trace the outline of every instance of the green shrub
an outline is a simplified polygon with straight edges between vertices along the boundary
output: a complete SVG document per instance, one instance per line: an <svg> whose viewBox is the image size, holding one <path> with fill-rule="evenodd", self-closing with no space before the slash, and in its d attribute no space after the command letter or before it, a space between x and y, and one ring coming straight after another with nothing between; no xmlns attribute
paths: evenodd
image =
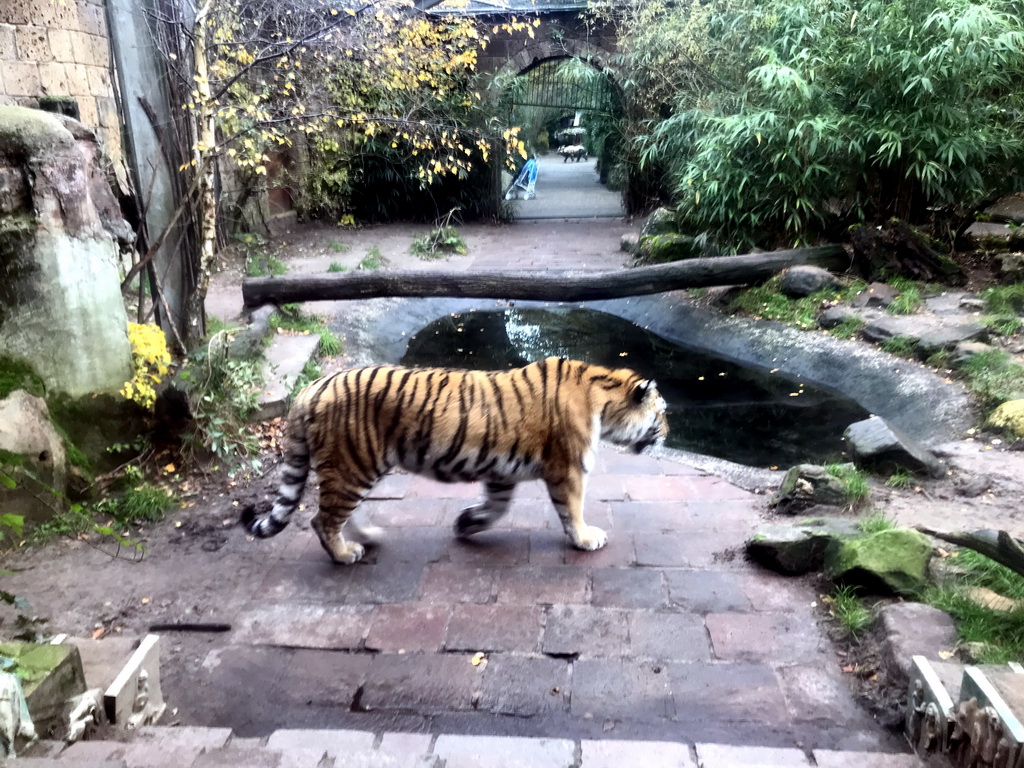
<svg viewBox="0 0 1024 768"><path fill-rule="evenodd" d="M844 586L835 589L824 601L829 608L829 613L837 622L846 635L854 639L870 626L872 618L871 612L864 605L852 587Z"/></svg>
<svg viewBox="0 0 1024 768"><path fill-rule="evenodd" d="M425 260L434 260L444 258L452 254L463 255L467 253L467 247L465 242L454 226L441 226L414 239L411 246L412 253Z"/></svg>
<svg viewBox="0 0 1024 768"><path fill-rule="evenodd" d="M843 463L830 463L825 466L828 474L839 479L843 484L848 501L852 504L858 504L866 500L869 494L869 488L866 474L852 465Z"/></svg>
<svg viewBox="0 0 1024 768"><path fill-rule="evenodd" d="M338 273L347 271L347 267L337 262L331 262L329 266L327 271L330 273Z"/></svg>
<svg viewBox="0 0 1024 768"><path fill-rule="evenodd" d="M914 481L913 474L908 470L904 468L899 468L891 474L886 481L886 485L895 488L904 489L910 487Z"/></svg>
<svg viewBox="0 0 1024 768"><path fill-rule="evenodd" d="M640 168L654 174L663 169L686 221L685 231L704 232L739 249L757 243L814 241L838 223L869 219L923 220L931 207L972 206L1014 183L1024 160L1024 138L1019 130L1021 99L1018 73L1024 71L1024 25L1017 5L999 0L876 0L821 3L816 0L721 0L702 4L700 24L687 26L685 20L694 18L696 4L657 4L661 17L626 19L619 32L619 46L647 45L647 50L631 51L621 79L627 83L652 79L665 62L662 50L675 48L701 61L690 79L668 79L673 89L660 102L672 106L662 114L646 113L651 128L640 138ZM656 23L666 32L655 37L637 26Z"/></svg>
<svg viewBox="0 0 1024 768"><path fill-rule="evenodd" d="M378 246L374 246L369 249L367 253L360 261L357 267L358 269L375 270L382 268L386 262Z"/></svg>

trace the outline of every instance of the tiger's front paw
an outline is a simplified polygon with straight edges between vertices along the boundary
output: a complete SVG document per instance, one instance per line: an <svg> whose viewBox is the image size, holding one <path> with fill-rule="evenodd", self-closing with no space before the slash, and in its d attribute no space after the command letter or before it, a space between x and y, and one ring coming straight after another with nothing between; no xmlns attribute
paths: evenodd
<svg viewBox="0 0 1024 768"><path fill-rule="evenodd" d="M336 563L348 565L354 564L364 557L365 551L363 545L355 542L346 542L343 549L339 552L331 554Z"/></svg>
<svg viewBox="0 0 1024 768"><path fill-rule="evenodd" d="M607 542L607 535L605 531L600 528L593 526L586 526L579 532L575 532L572 537L574 547L581 550L590 551L597 550L605 546Z"/></svg>

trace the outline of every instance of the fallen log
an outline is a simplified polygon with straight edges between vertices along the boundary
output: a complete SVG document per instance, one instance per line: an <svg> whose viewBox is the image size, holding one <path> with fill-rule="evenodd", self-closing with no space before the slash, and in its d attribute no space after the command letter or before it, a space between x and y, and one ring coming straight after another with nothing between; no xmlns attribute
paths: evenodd
<svg viewBox="0 0 1024 768"><path fill-rule="evenodd" d="M785 268L808 264L842 272L849 266L849 258L842 246L830 245L747 255L693 259L665 264L597 273L526 271L491 271L467 272L412 270L380 271L248 278L243 280L242 291L245 307L252 309L268 303L278 304L323 300L344 300L386 297L454 297L576 302L652 294L690 288L763 282Z"/></svg>
<svg viewBox="0 0 1024 768"><path fill-rule="evenodd" d="M1018 574L1024 575L1024 548L1021 541L1014 538L1005 530L996 531L987 529L970 532L942 532L933 530L923 526L917 526L917 530L925 534L953 544L971 549L1012 570Z"/></svg>

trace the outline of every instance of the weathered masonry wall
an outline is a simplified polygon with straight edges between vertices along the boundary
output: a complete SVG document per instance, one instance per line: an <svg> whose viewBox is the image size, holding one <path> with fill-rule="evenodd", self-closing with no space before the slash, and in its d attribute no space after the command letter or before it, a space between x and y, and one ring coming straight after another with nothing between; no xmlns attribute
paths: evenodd
<svg viewBox="0 0 1024 768"><path fill-rule="evenodd" d="M120 126L111 78L109 37L104 0L0 0L0 104L38 107L42 97L67 97L77 102L80 122L95 131L106 153L114 162L119 174L123 163Z"/></svg>

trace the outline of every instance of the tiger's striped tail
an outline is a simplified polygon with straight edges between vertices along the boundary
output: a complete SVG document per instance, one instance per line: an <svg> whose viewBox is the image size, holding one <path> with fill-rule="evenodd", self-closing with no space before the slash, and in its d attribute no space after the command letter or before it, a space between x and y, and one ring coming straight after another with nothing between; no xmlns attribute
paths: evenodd
<svg viewBox="0 0 1024 768"><path fill-rule="evenodd" d="M254 505L247 505L242 512L241 521L248 533L259 538L268 538L276 535L286 527L301 498L310 471L310 456L305 427L305 418L300 414L296 414L291 420L289 426L290 440L284 464L284 468L276 499L271 512L263 517L258 514Z"/></svg>

